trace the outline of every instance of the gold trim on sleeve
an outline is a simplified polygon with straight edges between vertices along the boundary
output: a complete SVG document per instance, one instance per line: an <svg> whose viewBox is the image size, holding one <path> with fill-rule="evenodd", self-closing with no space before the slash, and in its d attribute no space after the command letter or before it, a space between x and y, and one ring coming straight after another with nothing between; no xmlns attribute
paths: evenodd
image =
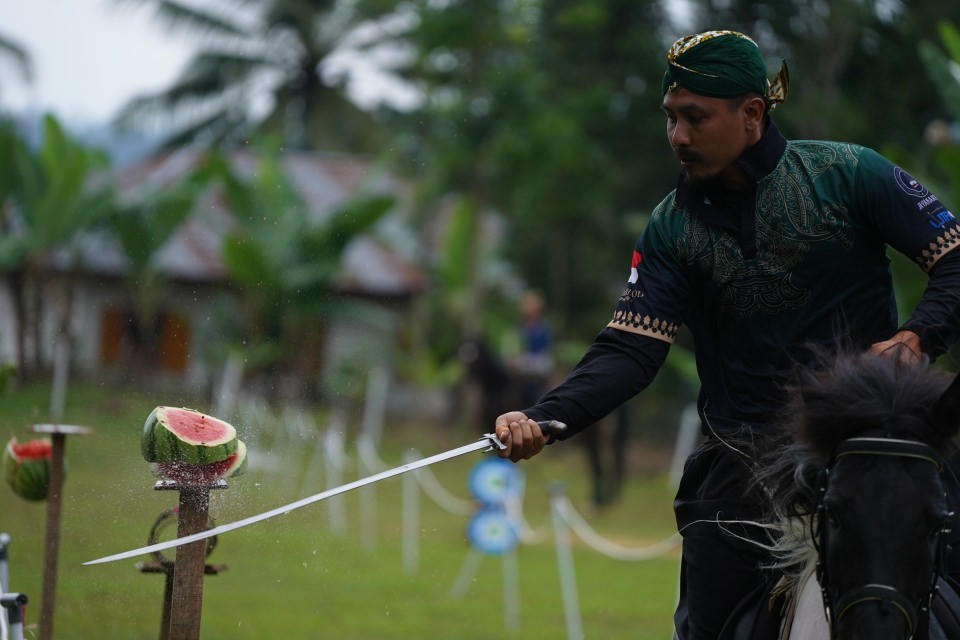
<svg viewBox="0 0 960 640"><path fill-rule="evenodd" d="M617 311L607 326L611 328L652 337L671 344L674 340L679 327L678 323L672 323L652 318L648 315L642 315L627 311Z"/></svg>
<svg viewBox="0 0 960 640"><path fill-rule="evenodd" d="M923 250L917 261L924 270L928 271L946 254L960 246L960 231L956 228L952 228L947 230L928 245L928 248Z"/></svg>

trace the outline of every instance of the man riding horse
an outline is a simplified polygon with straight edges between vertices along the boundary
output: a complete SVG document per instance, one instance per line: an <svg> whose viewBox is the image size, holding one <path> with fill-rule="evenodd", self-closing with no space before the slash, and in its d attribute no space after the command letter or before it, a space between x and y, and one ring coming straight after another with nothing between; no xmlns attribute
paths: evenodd
<svg viewBox="0 0 960 640"><path fill-rule="evenodd" d="M752 521L761 517L763 505L744 496L754 464L749 446L775 430L786 387L797 366L811 362L810 344L830 348L842 340L862 350L924 363L940 356L956 342L960 326L960 227L953 213L907 172L871 149L845 142L785 140L769 113L787 97L788 79L785 63L771 83L761 51L750 37L731 31L711 31L681 38L669 49L661 96L668 140L682 169L675 189L658 205L632 253L630 277L612 318L565 381L531 407L498 416L495 431L508 446L500 455L515 461L535 456L548 442L535 421L554 418L570 425L564 439L602 418L650 384L682 325L692 334L701 387L698 405L705 441L689 456L675 502L676 521L683 536L680 601L674 619L678 638L715 640L732 609L765 579L766 551L742 538L763 540L764 533L743 525L733 532L719 521ZM888 245L908 257L930 277L922 298L907 322L899 324L887 253ZM948 501L960 513L960 488L954 474L946 474ZM949 573L960 577L960 550L946 556ZM954 525L947 545L958 546L960 526Z"/></svg>

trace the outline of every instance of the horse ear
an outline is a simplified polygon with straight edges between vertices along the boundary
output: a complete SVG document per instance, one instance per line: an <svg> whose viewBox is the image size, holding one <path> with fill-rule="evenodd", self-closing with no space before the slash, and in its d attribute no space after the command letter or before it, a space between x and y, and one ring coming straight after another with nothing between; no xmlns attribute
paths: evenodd
<svg viewBox="0 0 960 640"><path fill-rule="evenodd" d="M937 401L933 409L932 416L932 420L935 425L949 435L955 435L960 428L960 374L958 374L946 390Z"/></svg>

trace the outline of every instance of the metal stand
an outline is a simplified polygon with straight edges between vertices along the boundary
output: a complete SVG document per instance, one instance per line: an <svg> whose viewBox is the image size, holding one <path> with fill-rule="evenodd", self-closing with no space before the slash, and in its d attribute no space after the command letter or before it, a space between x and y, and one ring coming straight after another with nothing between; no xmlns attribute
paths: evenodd
<svg viewBox="0 0 960 640"><path fill-rule="evenodd" d="M28 599L25 594L17 593L5 593L0 596L0 604L7 612L11 640L23 640L23 622L24 618L23 611Z"/></svg>
<svg viewBox="0 0 960 640"><path fill-rule="evenodd" d="M0 594L3 594L5 590L9 588L8 556L9 554L8 548L11 541L9 534L5 533L0 533Z"/></svg>
<svg viewBox="0 0 960 640"><path fill-rule="evenodd" d="M31 427L32 432L40 434L50 434L52 442L50 473L50 484L48 489L43 581L40 618L41 622L39 640L52 640L53 633L60 533L61 511L66 441L66 435L90 435L93 430L87 427L61 424L38 424Z"/></svg>
<svg viewBox="0 0 960 640"><path fill-rule="evenodd" d="M160 636L165 640L198 640L200 635L203 583L203 578L206 573L205 558L211 545L206 541L201 540L178 547L169 586L169 607L165 597L165 613L169 618L168 636ZM155 486L155 490L178 490L179 495L177 538L205 531L209 520L209 493L211 489L224 489L227 485L222 479L210 485L197 485L183 484L173 481L158 481Z"/></svg>

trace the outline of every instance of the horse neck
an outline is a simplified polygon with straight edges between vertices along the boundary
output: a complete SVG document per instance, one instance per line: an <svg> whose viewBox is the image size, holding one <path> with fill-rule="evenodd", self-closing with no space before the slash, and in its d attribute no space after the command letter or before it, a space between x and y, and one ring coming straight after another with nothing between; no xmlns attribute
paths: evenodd
<svg viewBox="0 0 960 640"><path fill-rule="evenodd" d="M825 614L822 594L815 573L815 563L810 563L804 569L794 580L788 592L788 606L780 640L830 640L829 626Z"/></svg>

